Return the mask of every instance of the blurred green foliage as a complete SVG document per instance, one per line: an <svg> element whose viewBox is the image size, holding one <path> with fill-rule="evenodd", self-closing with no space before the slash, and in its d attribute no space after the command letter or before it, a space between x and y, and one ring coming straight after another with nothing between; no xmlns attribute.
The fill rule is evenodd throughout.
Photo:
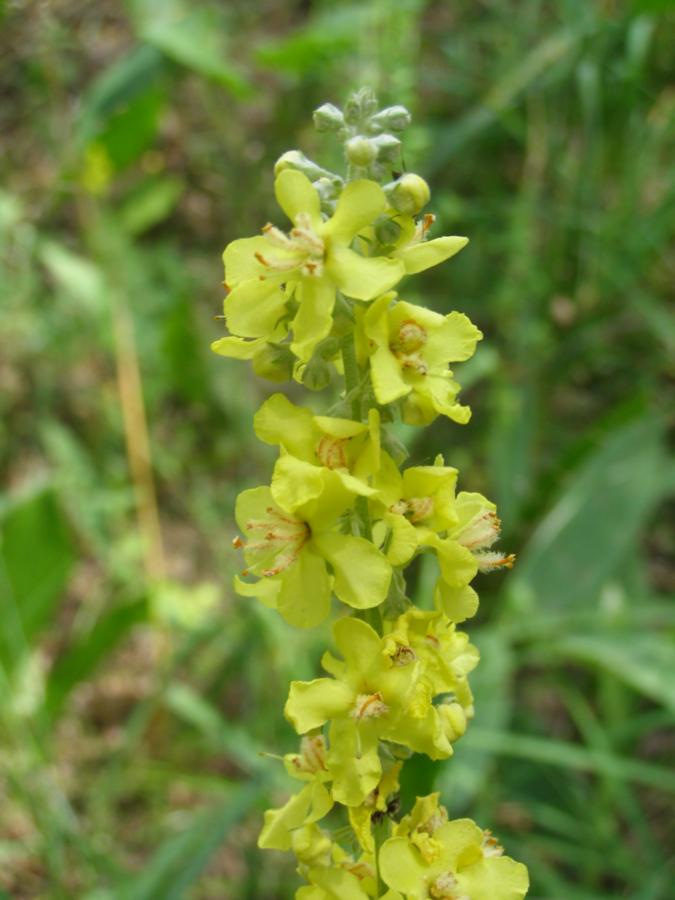
<svg viewBox="0 0 675 900"><path fill-rule="evenodd" d="M675 324L672 302L675 221L673 48L675 24L671 0L538 0L321 2L140 0L60 3L0 3L1 155L0 165L0 463L5 491L0 502L0 786L0 884L12 898L288 898L295 878L282 853L259 858L255 845L260 813L288 789L279 763L259 754L289 750L295 740L280 716L287 682L314 675L327 633L296 635L268 610L232 596L232 507L237 491L267 478L271 454L252 437L251 412L270 389L237 364L210 356L208 342L218 336L222 246L274 217L271 166L280 152L296 146L335 165L334 150L310 128L313 107L368 82L386 102L407 102L416 116L406 147L406 166L430 177L439 233L468 234L472 244L451 264L424 277L426 305L466 311L486 333L486 343L462 374L475 417L467 429L439 422L411 447L414 462L427 461L440 451L461 470L463 488L484 491L499 503L507 545L521 556L512 576L483 578L480 622L472 633L485 658L476 673L477 717L452 761L442 765L416 760L403 787L407 798L437 786L455 815L467 810L531 867L533 899L672 898L672 812L675 697L673 462L666 436L673 423ZM415 574L422 599L433 575L422 565Z"/></svg>

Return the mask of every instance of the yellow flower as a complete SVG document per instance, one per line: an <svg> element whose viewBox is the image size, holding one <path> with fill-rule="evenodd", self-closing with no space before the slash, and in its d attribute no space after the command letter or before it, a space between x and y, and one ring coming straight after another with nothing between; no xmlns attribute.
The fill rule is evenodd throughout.
<svg viewBox="0 0 675 900"><path fill-rule="evenodd" d="M453 379L448 363L468 360L473 355L477 342L483 335L462 313L452 312L445 316L403 301L395 302L395 293L388 293L379 298L359 315L360 343L361 353L369 357L372 386L378 403L383 405L403 400L403 419L410 424L428 424L440 413L464 425L470 418L470 409L459 404L456 399L460 386Z"/></svg>

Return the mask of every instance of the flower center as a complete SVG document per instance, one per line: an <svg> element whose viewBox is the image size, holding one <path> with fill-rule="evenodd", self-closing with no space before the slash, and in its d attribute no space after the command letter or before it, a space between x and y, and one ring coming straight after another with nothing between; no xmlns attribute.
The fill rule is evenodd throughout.
<svg viewBox="0 0 675 900"><path fill-rule="evenodd" d="M366 862L355 862L351 860L345 860L340 863L341 867L355 876L361 881L367 878L375 878L375 873L373 867Z"/></svg>
<svg viewBox="0 0 675 900"><path fill-rule="evenodd" d="M448 822L448 815L445 807L439 806L437 810L423 823L418 827L418 831L422 831L430 835L433 835L435 831Z"/></svg>
<svg viewBox="0 0 675 900"><path fill-rule="evenodd" d="M281 573L296 561L302 548L310 536L310 529L306 522L295 518L272 507L267 507L265 518L249 520L244 527L246 531L260 536L258 540L245 543L246 550L259 556L257 564L263 577L273 576Z"/></svg>
<svg viewBox="0 0 675 900"><path fill-rule="evenodd" d="M327 769L326 762L326 753L325 740L322 735L316 735L312 736L305 736L301 739L300 746L300 753L292 758L293 766L300 772L313 774Z"/></svg>
<svg viewBox="0 0 675 900"><path fill-rule="evenodd" d="M332 469L347 468L347 461L345 448L348 438L337 438L330 435L324 435L317 444L315 451L317 457L322 466Z"/></svg>
<svg viewBox="0 0 675 900"><path fill-rule="evenodd" d="M396 667L400 667L405 666L416 661L417 658L413 648L407 645L399 645L391 656L392 664Z"/></svg>
<svg viewBox="0 0 675 900"><path fill-rule="evenodd" d="M427 340L427 332L421 325L413 320L405 320L400 324L397 344L399 348L402 352L407 354L416 352L424 346Z"/></svg>
<svg viewBox="0 0 675 900"><path fill-rule="evenodd" d="M427 375L428 367L421 354L423 348L427 341L427 331L418 323L411 319L402 322L399 327L399 331L396 339L390 346L390 350L397 359L402 367L412 369L422 375Z"/></svg>
<svg viewBox="0 0 675 900"><path fill-rule="evenodd" d="M458 893L458 883L455 875L451 872L446 872L439 876L429 887L429 896L437 900L470 900L469 896Z"/></svg>
<svg viewBox="0 0 675 900"><path fill-rule="evenodd" d="M378 718L385 715L389 712L389 708L384 702L380 692L376 692L372 694L358 694L354 707L352 711L352 716L359 720L367 718Z"/></svg>
<svg viewBox="0 0 675 900"><path fill-rule="evenodd" d="M401 499L390 507L390 511L397 514L405 516L413 524L421 521L427 518L433 513L434 507L434 502L432 497L413 498Z"/></svg>
<svg viewBox="0 0 675 900"><path fill-rule="evenodd" d="M299 269L301 275L321 277L324 270L325 244L316 233L312 225L311 218L308 213L298 213L294 228L287 234L280 229L268 223L261 231L272 249L281 250L282 254L276 256L259 252L255 254L256 259L272 274L283 274Z"/></svg>

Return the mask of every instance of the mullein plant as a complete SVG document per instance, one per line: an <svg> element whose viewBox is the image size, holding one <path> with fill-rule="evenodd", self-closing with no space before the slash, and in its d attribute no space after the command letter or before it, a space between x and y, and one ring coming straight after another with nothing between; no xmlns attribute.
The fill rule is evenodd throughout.
<svg viewBox="0 0 675 900"><path fill-rule="evenodd" d="M517 900L528 892L527 868L505 855L497 839L468 819L450 820L437 792L420 798L403 816L398 799L400 769L414 752L437 760L448 759L474 713L468 677L480 657L460 625L476 613L479 599L471 584L476 574L511 566L514 558L495 549L500 527L494 504L478 493L457 490L458 471L438 455L432 465L404 466L406 452L387 426L398 421L425 427L440 415L464 425L471 418L449 365L470 359L482 334L462 312L440 314L406 300L404 279L449 260L468 243L464 236L430 236L435 216L425 210L431 195L425 180L413 173L400 174L401 135L411 116L401 105L379 110L373 94L365 89L350 97L343 110L327 103L314 112L315 125L343 141L347 166L344 178L317 165L299 151L286 152L275 165L275 195L288 223L266 224L258 236L235 240L224 249L227 336L213 343L215 353L251 361L255 373L274 382L292 380L314 392L338 383L339 401L324 415L274 392L254 415L255 434L280 451L269 484L241 492L235 507L240 536L233 542L246 561L234 589L274 609L294 628L315 628L339 608L332 630L336 655L327 650L321 661L327 676L291 683L284 714L299 736L298 750L282 758L298 789L283 806L266 811L259 847L294 852L304 884L295 895L302 900L402 900ZM405 569L422 552L436 557L438 574L433 593L420 609L407 597Z"/></svg>

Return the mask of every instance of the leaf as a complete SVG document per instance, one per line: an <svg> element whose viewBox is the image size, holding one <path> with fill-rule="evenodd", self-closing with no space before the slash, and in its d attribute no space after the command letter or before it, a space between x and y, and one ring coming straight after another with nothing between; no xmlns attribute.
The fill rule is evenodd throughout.
<svg viewBox="0 0 675 900"><path fill-rule="evenodd" d="M82 307L91 311L98 311L104 308L107 290L103 274L98 267L85 258L74 253L64 246L54 241L46 240L40 243L39 252L41 260L56 283L71 295Z"/></svg>
<svg viewBox="0 0 675 900"><path fill-rule="evenodd" d="M356 46L360 34L368 25L369 10L361 6L351 5L344 8L334 8L316 17L306 26L279 40L267 43L259 48L256 55L261 63L279 70L302 74L324 68L334 62L339 56L352 50Z"/></svg>
<svg viewBox="0 0 675 900"><path fill-rule="evenodd" d="M150 87L112 115L96 139L96 143L105 149L106 156L116 171L120 171L138 159L146 149L151 146L157 133L165 97L164 89L159 87Z"/></svg>
<svg viewBox="0 0 675 900"><path fill-rule="evenodd" d="M214 854L218 849L233 826L245 816L256 804L264 789L264 781L244 785L235 790L227 803L197 816L190 826L179 834L165 840L136 876L119 886L119 893L114 894L124 900L182 900L186 895L187 889L196 882Z"/></svg>
<svg viewBox="0 0 675 900"><path fill-rule="evenodd" d="M478 749L468 740L476 727L486 722L497 729L506 727L510 721L512 701L511 694L511 681L515 663L511 647L503 633L494 629L482 628L471 633L472 641L479 649L481 657L478 667L471 675L470 682L475 700L476 716L470 723L466 734L455 746L455 751L451 764L441 767L435 787L440 790L456 813L467 806L480 791L493 763L494 755L490 748Z"/></svg>
<svg viewBox="0 0 675 900"><path fill-rule="evenodd" d="M138 36L176 62L220 83L238 98L250 95L252 91L251 84L228 59L223 37L225 31L223 17L215 7L191 4L180 0L130 0L129 4Z"/></svg>
<svg viewBox="0 0 675 900"><path fill-rule="evenodd" d="M166 67L161 54L154 48L142 45L134 48L102 72L94 81L83 97L80 117L79 130L82 138L86 141L94 137L109 118L127 106L151 88L155 88Z"/></svg>
<svg viewBox="0 0 675 900"><path fill-rule="evenodd" d="M597 751L573 744L544 737L517 734L476 727L470 729L463 740L473 753L482 752L530 760L554 766L592 773L630 781L664 791L675 792L675 773L664 767L632 759L627 759L610 753Z"/></svg>
<svg viewBox="0 0 675 900"><path fill-rule="evenodd" d="M675 713L675 642L671 636L647 631L636 633L633 629L617 633L572 635L546 645L546 655L557 655L591 664L606 670L638 691L663 704Z"/></svg>
<svg viewBox="0 0 675 900"><path fill-rule="evenodd" d="M493 88L474 104L473 108L455 123L438 131L430 164L431 171L436 172L466 143L483 130L493 124L496 118L518 99L523 92L546 72L549 77L555 66L568 61L573 51L589 30L589 24L581 20L573 29L566 28L549 35L523 55L519 62L497 80Z"/></svg>
<svg viewBox="0 0 675 900"><path fill-rule="evenodd" d="M500 514L510 527L514 527L532 484L533 463L537 430L537 412L538 400L534 385L530 383L509 383L504 380L495 382L493 394L493 413L489 430L489 441L490 467L496 491L496 500Z"/></svg>
<svg viewBox="0 0 675 900"><path fill-rule="evenodd" d="M632 548L645 521L663 494L662 468L664 464L664 453L661 442L663 427L657 416L647 415L621 426L608 434L603 444L571 476L556 502L540 523L520 557L516 569L507 584L507 594L513 607L521 613L538 609L560 610L597 604L601 587Z"/></svg>
<svg viewBox="0 0 675 900"><path fill-rule="evenodd" d="M46 706L49 717L56 717L69 693L78 683L91 676L92 672L134 626L147 620L148 614L147 602L143 599L113 608L99 618L95 625L59 658L50 673L47 689Z"/></svg>
<svg viewBox="0 0 675 900"><path fill-rule="evenodd" d="M0 585L3 595L3 614L0 618L0 656L14 664L55 611L67 584L75 559L75 552L71 534L53 491L47 487L10 508L0 523Z"/></svg>
<svg viewBox="0 0 675 900"><path fill-rule="evenodd" d="M184 190L184 182L176 176L166 175L147 179L127 198L120 212L120 221L126 232L132 236L136 236L161 223L169 216Z"/></svg>
<svg viewBox="0 0 675 900"><path fill-rule="evenodd" d="M206 700L186 685L174 683L168 687L164 697L164 701L168 709L198 730L207 740L212 747L221 753L224 751L246 770L256 772L267 767L267 763L259 747L254 743L254 739L242 729L225 720L219 711Z"/></svg>

